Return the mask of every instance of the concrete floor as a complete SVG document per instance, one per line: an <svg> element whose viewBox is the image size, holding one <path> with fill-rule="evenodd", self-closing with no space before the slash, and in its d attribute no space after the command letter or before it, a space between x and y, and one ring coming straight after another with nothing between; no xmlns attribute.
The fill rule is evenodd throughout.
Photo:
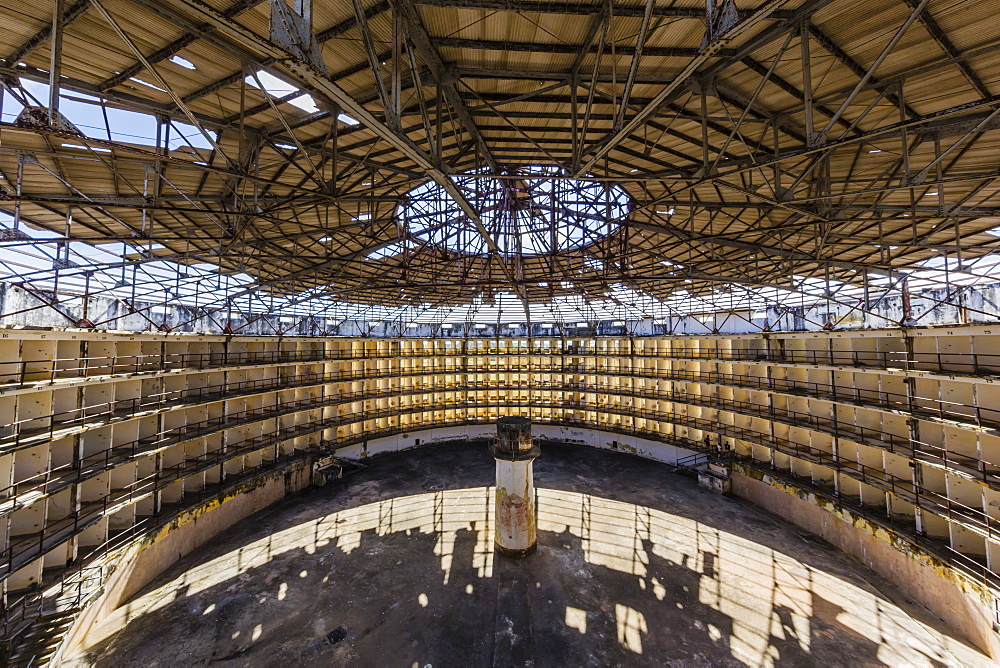
<svg viewBox="0 0 1000 668"><path fill-rule="evenodd" d="M66 665L129 666L227 665L502 666L714 665L962 666L995 665L889 583L828 544L743 501L715 496L657 463L583 447L547 446L535 464L539 501L539 551L522 562L493 557L491 520L493 463L482 446L441 446L374 460L366 470L288 500L242 522L185 558L102 623Z"/></svg>

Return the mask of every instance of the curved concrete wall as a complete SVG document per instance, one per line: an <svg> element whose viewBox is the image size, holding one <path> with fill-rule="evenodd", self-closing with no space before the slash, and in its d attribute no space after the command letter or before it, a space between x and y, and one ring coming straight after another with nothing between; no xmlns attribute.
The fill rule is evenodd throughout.
<svg viewBox="0 0 1000 668"><path fill-rule="evenodd" d="M841 508L837 508L805 490L739 465L733 475L733 493L760 506L820 536L888 579L994 658L1000 656L1000 646L982 589L956 574L917 545L906 543L880 526ZM223 498L187 512L156 533L132 543L106 562L113 572L107 579L103 593L82 612L66 637L62 651L73 649L103 618L125 602L176 561L234 523L310 485L312 469L307 461L280 476L264 478ZM533 435L548 440L620 452L670 464L694 455L696 451L656 441L589 428L537 425ZM487 441L496 433L493 424L431 428L368 441L367 456L388 456L405 450L458 441Z"/></svg>
<svg viewBox="0 0 1000 668"><path fill-rule="evenodd" d="M987 327L689 337L502 339L320 339L0 330L0 417L9 418L0 428L0 578L3 584L5 635L14 637L32 624L32 613L65 607L65 590L88 591L86 573L212 500L331 456L357 459L450 438L492 437L496 417L509 413L533 418L539 436L616 449L672 463L679 453L730 448L745 473L774 487L802 490L842 516L864 518L902 552L918 554L983 606L975 629L991 627L1000 551L1000 358L1000 335ZM993 632L962 631L985 646L994 641ZM962 615L936 611L959 628Z"/></svg>

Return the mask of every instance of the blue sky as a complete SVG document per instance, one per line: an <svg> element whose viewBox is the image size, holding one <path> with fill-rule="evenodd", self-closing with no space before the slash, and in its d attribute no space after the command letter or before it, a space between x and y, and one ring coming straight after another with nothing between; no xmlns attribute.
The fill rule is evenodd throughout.
<svg viewBox="0 0 1000 668"><path fill-rule="evenodd" d="M59 110L87 136L104 140L108 139L104 117L98 98L74 92L66 92L61 98ZM111 141L151 146L155 146L156 120L152 115L107 107L106 111L111 129ZM210 149L209 143L194 126L176 121L172 123L170 148L175 150L182 146L189 145L199 148ZM21 79L22 86L43 105L47 104L49 93L49 85ZM4 95L2 119L5 123L13 122L23 107L8 93Z"/></svg>

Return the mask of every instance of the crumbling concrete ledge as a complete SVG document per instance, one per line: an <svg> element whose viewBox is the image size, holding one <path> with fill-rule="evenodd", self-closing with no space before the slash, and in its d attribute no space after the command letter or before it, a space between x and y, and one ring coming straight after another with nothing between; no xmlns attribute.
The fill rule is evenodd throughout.
<svg viewBox="0 0 1000 668"><path fill-rule="evenodd" d="M898 532L874 522L820 494L755 468L734 464L731 484L733 493L821 537L893 583L994 659L1000 658L1000 635L994 629L995 596L993 592Z"/></svg>
<svg viewBox="0 0 1000 668"><path fill-rule="evenodd" d="M66 634L53 663L57 665L59 656L75 648L101 620L127 601L147 584L181 558L240 520L273 504L290 494L303 490L310 485L312 469L311 459L302 459L241 482L224 493L178 515L175 519L148 535L131 542L102 560L105 571L104 587L98 597L82 611Z"/></svg>

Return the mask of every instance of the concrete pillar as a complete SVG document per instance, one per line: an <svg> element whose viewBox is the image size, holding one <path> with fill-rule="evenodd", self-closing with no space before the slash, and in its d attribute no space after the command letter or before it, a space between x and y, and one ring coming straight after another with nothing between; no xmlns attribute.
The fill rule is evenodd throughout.
<svg viewBox="0 0 1000 668"><path fill-rule="evenodd" d="M497 423L498 437L492 451L496 464L495 541L497 552L509 557L524 557L534 552L536 548L535 492L533 482L533 461L540 453L538 448L532 446L531 433L531 419L524 417L501 417Z"/></svg>

